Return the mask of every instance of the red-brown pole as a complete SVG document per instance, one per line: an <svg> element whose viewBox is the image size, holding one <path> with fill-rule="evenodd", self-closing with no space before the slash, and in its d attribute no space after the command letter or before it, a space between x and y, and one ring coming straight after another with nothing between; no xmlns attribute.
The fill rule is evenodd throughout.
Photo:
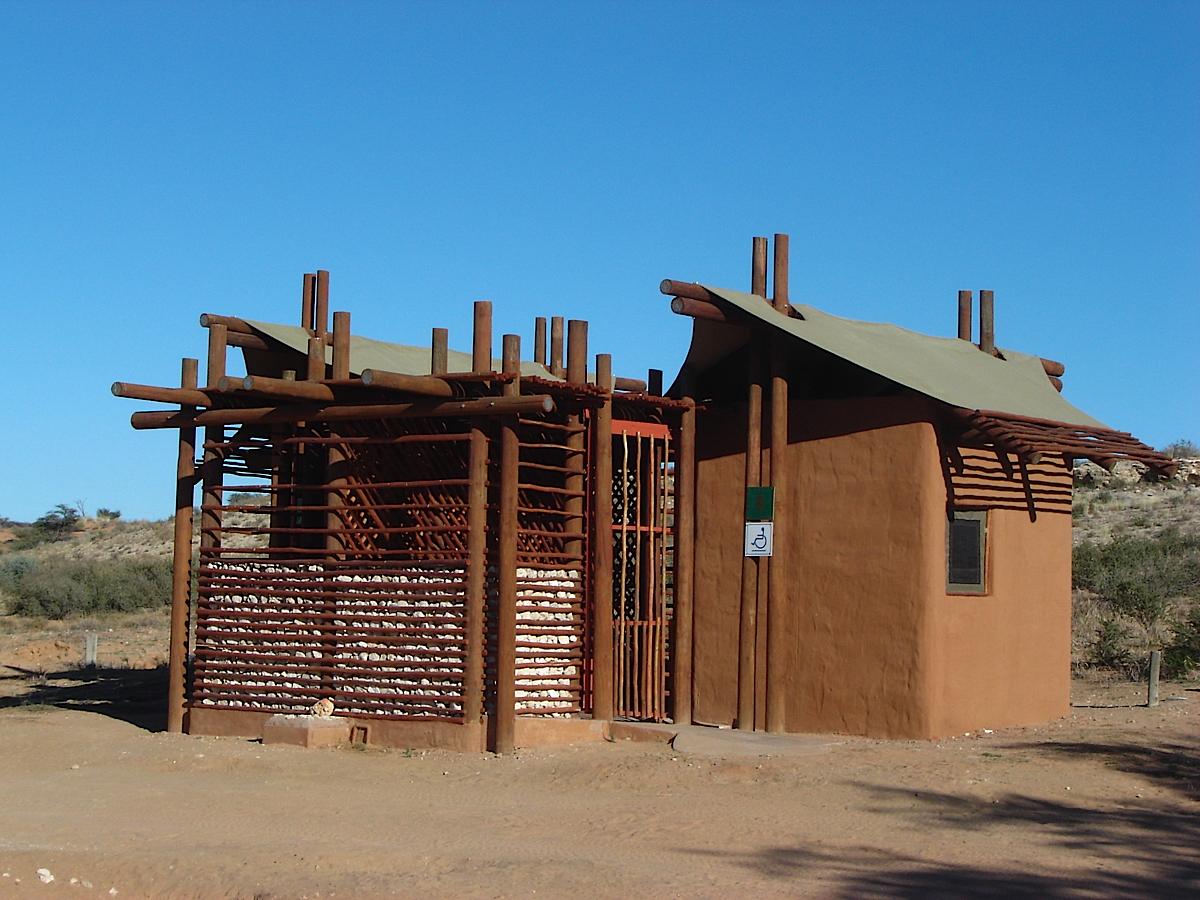
<svg viewBox="0 0 1200 900"><path fill-rule="evenodd" d="M545 317L535 317L534 350L534 361L545 366L547 363L547 349L546 345L547 337L547 321Z"/></svg>
<svg viewBox="0 0 1200 900"><path fill-rule="evenodd" d="M317 336L324 339L328 333L329 299L329 272L325 270L319 270L316 274L314 325L314 331Z"/></svg>
<svg viewBox="0 0 1200 900"><path fill-rule="evenodd" d="M315 302L315 275L307 273L303 275L302 288L301 318L300 325L311 333L313 329Z"/></svg>
<svg viewBox="0 0 1200 900"><path fill-rule="evenodd" d="M614 713L613 677L613 552L612 529L612 396L608 393L600 407L595 410L593 433L593 465L596 485L592 527L593 582L592 609L593 656L592 667L593 719L612 720ZM610 354L597 354L596 359L597 385L611 391L612 377L612 359Z"/></svg>
<svg viewBox="0 0 1200 900"><path fill-rule="evenodd" d="M766 237L756 237L752 238L752 262L751 293L766 299L767 260L768 242Z"/></svg>
<svg viewBox="0 0 1200 900"><path fill-rule="evenodd" d="M350 375L350 324L351 320L350 313L340 311L333 314L333 355L332 378L336 380L347 380Z"/></svg>
<svg viewBox="0 0 1200 900"><path fill-rule="evenodd" d="M972 341L972 315L973 293L969 290L959 290L958 295L958 338L968 342Z"/></svg>
<svg viewBox="0 0 1200 900"><path fill-rule="evenodd" d="M774 288L773 293L774 297L773 302L775 309L783 313L788 313L790 307L789 290L789 235L776 233L775 237L774 250L774 269L773 274Z"/></svg>
<svg viewBox="0 0 1200 900"><path fill-rule="evenodd" d="M326 372L325 351L325 342L320 338L314 336L309 339L307 359L306 380L311 381L319 381L324 380Z"/></svg>
<svg viewBox="0 0 1200 900"><path fill-rule="evenodd" d="M737 709L736 728L753 731L755 722L755 638L757 627L757 587L759 568L757 558L743 557L740 601ZM762 347L761 341L753 341L750 346L747 386L747 424L744 475L744 484L746 491L761 484L761 450L764 362L757 349Z"/></svg>
<svg viewBox="0 0 1200 900"><path fill-rule="evenodd" d="M786 730L787 653L789 629L788 603L789 581L786 570L786 553L777 553L769 558L767 650L767 685L766 726L769 733L780 733ZM796 522L796 512L789 508L787 495L789 470L788 431L788 377L785 335L774 335L771 346L771 465L775 496L775 547L781 547L791 523Z"/></svg>
<svg viewBox="0 0 1200 900"><path fill-rule="evenodd" d="M663 396L663 374L662 370L656 369L649 369L647 380L647 392L653 396Z"/></svg>
<svg viewBox="0 0 1200 900"><path fill-rule="evenodd" d="M218 389L220 381L225 375L228 340L228 328L222 324L209 325L208 336L207 365L206 369L207 385L209 389Z"/></svg>
<svg viewBox="0 0 1200 900"><path fill-rule="evenodd" d="M557 377L563 377L564 373L563 365L564 351L564 319L560 316L553 316L551 320L550 351L550 371Z"/></svg>
<svg viewBox="0 0 1200 900"><path fill-rule="evenodd" d="M994 309L994 292L990 290L980 290L980 342L979 346L982 351L989 354L995 354Z"/></svg>
<svg viewBox="0 0 1200 900"><path fill-rule="evenodd" d="M695 404L687 398L688 406L682 411L676 473L675 546L675 576L673 622L674 639L671 656L673 661L672 688L673 721L678 725L692 724L692 696L694 553L695 469L695 446L696 416Z"/></svg>
<svg viewBox="0 0 1200 900"><path fill-rule="evenodd" d="M519 439L517 417L507 417L501 420L501 448L498 522L499 532L497 567L498 591L497 616L497 661L495 753L510 753L515 747L516 693L516 581L518 518ZM506 334L503 344L505 354L502 361L505 369L514 366L519 369L520 346L519 337ZM519 395L519 384L515 381L504 384L504 396L515 397Z"/></svg>
<svg viewBox="0 0 1200 900"><path fill-rule="evenodd" d="M486 436L481 428L474 426L470 430L468 488L468 561L466 607L466 658L464 670L464 722L477 724L482 718L485 650L485 615L487 480L488 452Z"/></svg>
<svg viewBox="0 0 1200 900"><path fill-rule="evenodd" d="M179 433L176 484L176 505L174 523L168 677L167 732L182 733L185 727L186 707L186 668L190 595L190 574L195 476L196 428L180 428ZM198 384L198 360L185 357L182 361L181 389L195 390Z"/></svg>
<svg viewBox="0 0 1200 900"><path fill-rule="evenodd" d="M472 356L473 371L477 373L487 373L492 371L492 305L490 301L484 300L479 300L474 302Z"/></svg>
<svg viewBox="0 0 1200 900"><path fill-rule="evenodd" d="M585 320L573 320L568 321L567 366L567 381L576 384L583 384L587 383L586 369L588 324Z"/></svg>
<svg viewBox="0 0 1200 900"><path fill-rule="evenodd" d="M435 327L432 331L431 364L431 375L441 375L448 372L448 329Z"/></svg>

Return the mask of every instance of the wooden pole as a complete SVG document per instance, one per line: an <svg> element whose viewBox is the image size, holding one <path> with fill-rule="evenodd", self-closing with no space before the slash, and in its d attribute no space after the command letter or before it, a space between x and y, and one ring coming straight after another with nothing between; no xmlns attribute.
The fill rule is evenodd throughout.
<svg viewBox="0 0 1200 900"><path fill-rule="evenodd" d="M442 375L448 373L448 329L434 327L432 331L431 364L431 375Z"/></svg>
<svg viewBox="0 0 1200 900"><path fill-rule="evenodd" d="M472 361L473 371L477 373L484 373L493 371L492 364L492 305L490 301L484 300L479 300L474 302L472 353Z"/></svg>
<svg viewBox="0 0 1200 900"><path fill-rule="evenodd" d="M790 309L789 290L789 235L777 233L774 241L773 304L776 310L787 315Z"/></svg>
<svg viewBox="0 0 1200 900"><path fill-rule="evenodd" d="M751 293L766 299L767 260L768 242L766 237L753 237L752 242L752 260Z"/></svg>
<svg viewBox="0 0 1200 900"><path fill-rule="evenodd" d="M1148 699L1147 704L1150 709L1159 705L1159 684L1161 660L1162 655L1161 650L1152 650L1150 656L1148 684Z"/></svg>
<svg viewBox="0 0 1200 900"><path fill-rule="evenodd" d="M970 342L972 338L972 315L973 293L969 290L959 290L958 295L958 338L965 341Z"/></svg>
<svg viewBox="0 0 1200 900"><path fill-rule="evenodd" d="M212 445L224 442L224 424L215 422L211 424L204 423L204 448L201 473L202 485L201 499L200 552L202 563L206 562L206 551L218 550L221 545L220 529L222 522L223 490L223 452ZM227 326L219 324L209 325L209 339L207 359L207 389L216 390L225 374ZM180 409L179 417L186 418L190 414ZM183 427L194 427L199 422L185 423ZM191 411L193 419L201 415ZM131 416L131 424L138 414Z"/></svg>
<svg viewBox="0 0 1200 900"><path fill-rule="evenodd" d="M315 297L315 275L307 273L303 275L300 325L312 334L314 325Z"/></svg>
<svg viewBox="0 0 1200 900"><path fill-rule="evenodd" d="M506 417L500 421L501 444L498 528L499 533L497 567L498 591L497 618L497 661L495 753L511 753L515 746L516 695L516 584L518 512L519 445L518 422L517 417ZM505 334L503 342L503 364L505 369L514 366L519 369L520 347L519 337ZM516 380L504 384L503 391L506 397L515 399L519 394L519 384Z"/></svg>
<svg viewBox="0 0 1200 900"><path fill-rule="evenodd" d="M484 397L468 400L431 400L400 403L299 403L282 406L243 408L215 409L189 414L172 411L140 411L131 414L131 426L138 430L216 425L357 420L468 416L499 416L524 413L541 414L552 412L555 408L554 399L548 395L527 395L519 397Z"/></svg>
<svg viewBox="0 0 1200 900"><path fill-rule="evenodd" d="M208 389L219 389L219 382L225 376L228 339L228 331L227 326L220 324L215 324L209 327L206 375Z"/></svg>
<svg viewBox="0 0 1200 900"><path fill-rule="evenodd" d="M994 309L994 292L990 290L980 290L980 348L984 353L995 354Z"/></svg>
<svg viewBox="0 0 1200 900"><path fill-rule="evenodd" d="M325 351L325 344L321 338L313 336L308 342L306 381L319 381L324 380L326 372Z"/></svg>
<svg viewBox="0 0 1200 900"><path fill-rule="evenodd" d="M758 566L755 558L743 557L740 601L737 712L736 724L739 729L753 730L755 701L755 638L757 626L757 596ZM764 361L756 350L762 344L756 340L750 346L747 382L747 424L744 475L745 490L760 485L761 449Z"/></svg>
<svg viewBox="0 0 1200 900"><path fill-rule="evenodd" d="M431 397L454 397L453 387L444 379L434 376L409 375L368 368L361 371L361 383L366 386L393 389Z"/></svg>
<svg viewBox="0 0 1200 900"><path fill-rule="evenodd" d="M209 395L201 391L193 389L171 388L122 382L114 382L111 387L112 394L117 397L179 404L193 407L198 406L207 407L211 405L212 401Z"/></svg>
<svg viewBox="0 0 1200 900"><path fill-rule="evenodd" d="M468 472L468 560L466 610L466 656L464 676L464 722L475 723L480 722L483 712L483 690L485 651L485 593L487 560L486 554L487 479L488 453L487 442L483 429L473 424L470 433Z"/></svg>
<svg viewBox="0 0 1200 900"><path fill-rule="evenodd" d="M543 365L547 365L547 349L546 345L547 337L547 321L545 317L536 317L535 322L534 345L534 361Z"/></svg>
<svg viewBox="0 0 1200 900"><path fill-rule="evenodd" d="M583 384L587 383L586 369L588 324L585 320L572 320L568 321L568 335L567 352L568 356L566 377L568 382L575 384Z"/></svg>
<svg viewBox="0 0 1200 900"><path fill-rule="evenodd" d="M329 272L325 270L318 270L316 274L314 329L315 335L324 339L328 332L329 294Z"/></svg>
<svg viewBox="0 0 1200 900"><path fill-rule="evenodd" d="M681 415L680 434L676 464L675 556L672 663L672 714L676 725L692 725L693 619L694 572L695 459L696 407L691 398Z"/></svg>
<svg viewBox="0 0 1200 900"><path fill-rule="evenodd" d="M563 484L572 493L565 502L565 509L568 514L567 529L575 533L583 533L586 527L585 516L586 503L583 494L585 488L584 455L587 440L583 429L584 421L582 414L575 412L568 418L573 430L565 441L570 452L565 463L570 470ZM569 320L568 328L566 381L573 384L586 384L586 379L588 323L582 320ZM565 549L570 554L577 558L582 569L584 562L584 545L581 539L576 538L567 541Z"/></svg>
<svg viewBox="0 0 1200 900"><path fill-rule="evenodd" d="M333 314L333 355L332 378L336 380L344 380L350 377L350 325L351 317L349 312L340 311Z"/></svg>
<svg viewBox="0 0 1200 900"><path fill-rule="evenodd" d="M786 567L786 553L778 553L768 559L767 690L766 725L768 733L780 733L786 731L787 650L789 633L788 602L789 582ZM785 336L774 335L771 345L771 439L772 477L775 494L775 526L774 545L782 548L790 523L795 522L796 511L789 509L787 498L789 468L788 459L788 382ZM780 309L780 301L776 294L776 308Z"/></svg>
<svg viewBox="0 0 1200 900"><path fill-rule="evenodd" d="M186 668L190 595L195 471L196 428L180 428L179 433L176 482L176 505L174 522L168 676L167 730L171 733L183 733L185 725L186 705ZM198 360L187 357L182 360L181 389L194 390L198 383Z"/></svg>
<svg viewBox="0 0 1200 900"><path fill-rule="evenodd" d="M612 448L612 398L610 393L595 413L593 433L593 469L595 480L592 529L593 539L592 645L593 649L592 669L593 719L612 720L614 713L613 675L613 613ZM597 354L596 359L597 385L611 391L612 373L612 359L610 354Z"/></svg>
<svg viewBox="0 0 1200 900"><path fill-rule="evenodd" d="M662 370L656 369L649 369L647 380L647 393L653 396L663 396L663 374Z"/></svg>
<svg viewBox="0 0 1200 900"><path fill-rule="evenodd" d="M560 316L553 316L551 320L550 351L550 372L560 378L564 375L563 363L564 353L564 319Z"/></svg>

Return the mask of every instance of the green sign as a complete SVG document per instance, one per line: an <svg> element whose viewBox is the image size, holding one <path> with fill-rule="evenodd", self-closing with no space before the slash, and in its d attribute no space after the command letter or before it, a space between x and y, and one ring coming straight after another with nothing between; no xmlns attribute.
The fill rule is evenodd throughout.
<svg viewBox="0 0 1200 900"><path fill-rule="evenodd" d="M745 518L747 522L768 522L773 520L774 502L774 487L750 487L746 489Z"/></svg>

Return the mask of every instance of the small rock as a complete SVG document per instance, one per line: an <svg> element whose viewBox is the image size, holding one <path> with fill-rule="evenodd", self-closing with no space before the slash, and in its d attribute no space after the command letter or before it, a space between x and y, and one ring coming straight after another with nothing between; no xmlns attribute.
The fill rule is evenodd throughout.
<svg viewBox="0 0 1200 900"><path fill-rule="evenodd" d="M118 890L114 887L110 887L108 894L111 896L115 896L118 894Z"/></svg>
<svg viewBox="0 0 1200 900"><path fill-rule="evenodd" d="M77 770L81 767L77 764L73 764L70 768L73 770Z"/></svg>
<svg viewBox="0 0 1200 900"><path fill-rule="evenodd" d="M38 878L43 883L52 883L55 879L54 875L46 868L39 868L37 871Z"/></svg>
<svg viewBox="0 0 1200 900"><path fill-rule="evenodd" d="M73 885L74 885L79 883L79 879L75 877L71 877L68 882Z"/></svg>
<svg viewBox="0 0 1200 900"><path fill-rule="evenodd" d="M1071 791L1071 787L1070 786L1066 786L1065 789L1067 792Z"/></svg>

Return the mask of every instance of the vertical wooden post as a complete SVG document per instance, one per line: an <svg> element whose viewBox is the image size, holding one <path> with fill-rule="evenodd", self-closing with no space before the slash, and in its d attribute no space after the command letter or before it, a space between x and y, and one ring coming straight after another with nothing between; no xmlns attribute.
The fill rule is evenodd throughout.
<svg viewBox="0 0 1200 900"><path fill-rule="evenodd" d="M612 460L612 396L609 392L595 414L593 432L593 469L595 481L592 530L593 537L592 630L592 713L594 719L611 720L614 714L613 673L613 545L612 512L613 491ZM597 354L596 359L597 384L610 392L612 384L612 359L610 354Z"/></svg>
<svg viewBox="0 0 1200 900"><path fill-rule="evenodd" d="M472 358L473 371L477 373L485 373L492 372L492 305L490 301L484 300L479 300L474 302L473 325Z"/></svg>
<svg viewBox="0 0 1200 900"><path fill-rule="evenodd" d="M203 454L202 473L203 482L200 546L202 550L220 547L221 507L223 503L223 451L206 446ZM226 372L227 338L227 326L217 324L209 327L209 333L206 376L208 389L217 389ZM224 439L224 428L220 426L207 426L204 431L204 444L221 443Z"/></svg>
<svg viewBox="0 0 1200 900"><path fill-rule="evenodd" d="M432 331L431 362L431 375L445 375L448 371L448 329L435 327Z"/></svg>
<svg viewBox="0 0 1200 900"><path fill-rule="evenodd" d="M980 348L984 353L995 354L994 311L994 292L990 290L980 290Z"/></svg>
<svg viewBox="0 0 1200 900"><path fill-rule="evenodd" d="M314 328L315 294L315 275L307 273L302 278L301 326L312 333Z"/></svg>
<svg viewBox="0 0 1200 900"><path fill-rule="evenodd" d="M347 380L350 376L350 325L351 317L349 312L338 311L333 314L333 346L332 377L336 380Z"/></svg>
<svg viewBox="0 0 1200 900"><path fill-rule="evenodd" d="M1148 699L1147 704L1150 709L1159 705L1159 684L1161 660L1162 653L1161 650L1152 650L1150 656L1148 684Z"/></svg>
<svg viewBox="0 0 1200 900"><path fill-rule="evenodd" d="M647 388L648 394L654 396L663 396L663 373L661 369L648 369Z"/></svg>
<svg viewBox="0 0 1200 900"><path fill-rule="evenodd" d="M195 475L195 453L196 431L195 427L179 429L176 483L176 506L174 523L168 677L167 732L182 733L184 729L186 706L186 668L190 595L190 573ZM198 385L198 360L185 357L182 361L180 387L194 390ZM194 411L194 407L180 407L183 413Z"/></svg>
<svg viewBox="0 0 1200 900"><path fill-rule="evenodd" d="M564 352L564 319L560 316L553 316L551 320L550 351L550 370L553 375L561 378L564 374L563 364Z"/></svg>
<svg viewBox="0 0 1200 900"><path fill-rule="evenodd" d="M959 290L958 295L958 316L957 335L959 339L970 342L972 338L972 315L973 293L969 290Z"/></svg>
<svg viewBox="0 0 1200 900"><path fill-rule="evenodd" d="M690 398L685 398L688 403L681 416L679 445L677 451L675 485L676 496L675 513L673 642L671 652L674 670L672 676L672 714L675 725L692 724L692 673L694 569L695 464L696 407Z"/></svg>
<svg viewBox="0 0 1200 900"><path fill-rule="evenodd" d="M736 726L740 729L753 730L755 702L755 638L757 627L757 587L759 567L755 558L743 557L740 603L737 708ZM744 485L747 490L760 484L761 449L764 362L757 350L761 343L753 340L749 346L747 402L747 424L744 475Z"/></svg>
<svg viewBox="0 0 1200 900"><path fill-rule="evenodd" d="M497 663L495 753L510 753L515 746L516 694L516 585L518 514L519 456L518 417L508 415L500 422L501 440L499 509L497 636ZM520 339L514 335L504 335L502 367L519 369ZM504 396L519 396L519 379L503 385Z"/></svg>
<svg viewBox="0 0 1200 900"><path fill-rule="evenodd" d="M585 517L586 501L583 495L585 489L584 454L586 439L583 429L585 421L582 414L576 413L569 416L569 423L574 429L567 439L567 445L570 451L566 464L570 471L565 480L565 486L572 494L566 499L565 508L568 513L568 531L583 533L586 527ZM588 322L581 320L569 320L568 328L566 381L573 384L585 384L587 380L586 366L587 354ZM579 560L582 575L584 546L582 539L570 539L566 545L566 551Z"/></svg>
<svg viewBox="0 0 1200 900"><path fill-rule="evenodd" d="M768 732L778 733L786 730L787 649L790 621L787 614L789 582L786 572L786 552L768 558L766 726ZM786 336L774 334L770 343L771 367L771 399L770 422L771 471L775 495L775 547L781 547L788 530L795 521L795 511L789 509L786 496L788 487L788 374ZM789 310L789 240L787 234L775 234L773 306L784 314Z"/></svg>
<svg viewBox="0 0 1200 900"><path fill-rule="evenodd" d="M314 324L314 333L319 337L325 339L328 332L329 296L329 272L325 270L317 270L316 277Z"/></svg>
<svg viewBox="0 0 1200 900"><path fill-rule="evenodd" d="M767 237L753 237L752 242L752 260L751 293L766 299L767 255Z"/></svg>
<svg viewBox="0 0 1200 900"><path fill-rule="evenodd" d="M487 502L487 477L488 455L487 440L482 429L473 423L470 432L468 475L468 560L466 606L466 658L464 670L464 722L479 723L483 712L483 691L485 647L486 532Z"/></svg>
<svg viewBox="0 0 1200 900"><path fill-rule="evenodd" d="M789 293L789 235L775 233L773 280L774 284L773 297L773 305L777 311L787 314L790 308Z"/></svg>
<svg viewBox="0 0 1200 900"><path fill-rule="evenodd" d="M309 339L307 360L306 379L310 381L319 381L324 379L326 374L325 349L325 343L321 338L313 336Z"/></svg>
<svg viewBox="0 0 1200 900"><path fill-rule="evenodd" d="M534 345L534 361L543 365L547 365L547 349L546 345L547 337L547 321L545 317L536 317L535 322Z"/></svg>

